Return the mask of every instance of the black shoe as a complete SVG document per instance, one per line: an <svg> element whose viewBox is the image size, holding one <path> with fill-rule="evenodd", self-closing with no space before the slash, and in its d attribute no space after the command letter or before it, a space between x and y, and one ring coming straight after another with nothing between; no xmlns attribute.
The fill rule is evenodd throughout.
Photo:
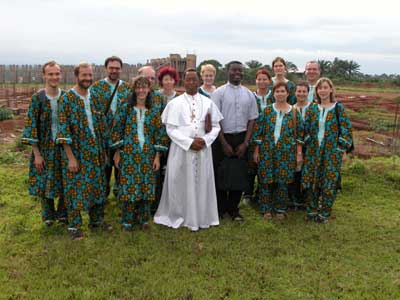
<svg viewBox="0 0 400 300"><path fill-rule="evenodd" d="M244 219L242 215L238 212L235 213L231 215L233 221L237 221L241 222L239 221L244 221Z"/></svg>
<svg viewBox="0 0 400 300"><path fill-rule="evenodd" d="M69 230L72 240L81 240L85 237L84 236L81 230L79 229L69 229Z"/></svg>
<svg viewBox="0 0 400 300"><path fill-rule="evenodd" d="M45 220L44 223L47 227L51 227L54 223L54 220L48 219L49 220Z"/></svg>
<svg viewBox="0 0 400 300"><path fill-rule="evenodd" d="M318 223L324 224L328 223L328 219L329 218L325 217L319 215L315 217L314 221Z"/></svg>

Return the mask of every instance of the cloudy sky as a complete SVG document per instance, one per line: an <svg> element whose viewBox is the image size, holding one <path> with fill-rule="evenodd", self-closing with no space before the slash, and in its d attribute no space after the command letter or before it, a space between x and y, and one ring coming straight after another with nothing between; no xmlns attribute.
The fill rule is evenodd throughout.
<svg viewBox="0 0 400 300"><path fill-rule="evenodd" d="M222 64L234 59L245 61L253 59L269 65L273 58L279 55L303 68L306 61L313 59L323 59L332 60L336 57L354 60L360 64L362 72L371 74L400 73L400 23L398 13L400 7L396 0L367 1L343 0L326 1L320 0L286 0L281 1L235 0L228 1L222 0L183 1L179 0L28 0L0 0L0 64L32 64L54 59L64 64L74 64L84 60L93 63L103 63L105 57L116 54L129 64L144 63L150 58L165 57L172 53L195 53L198 57L198 63L206 59L218 59Z"/></svg>

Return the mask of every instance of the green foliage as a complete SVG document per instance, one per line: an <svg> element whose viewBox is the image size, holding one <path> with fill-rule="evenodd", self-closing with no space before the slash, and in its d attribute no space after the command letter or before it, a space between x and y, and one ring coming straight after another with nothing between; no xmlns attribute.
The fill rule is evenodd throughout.
<svg viewBox="0 0 400 300"><path fill-rule="evenodd" d="M0 166L4 167L13 165L16 166L25 166L27 165L26 156L26 152L21 151L17 149L18 142L14 143L16 144L6 145L0 145ZM25 145L23 145L23 146L25 150L27 149Z"/></svg>
<svg viewBox="0 0 400 300"><path fill-rule="evenodd" d="M0 299L135 299L146 300L190 299L194 300L221 299L278 300L282 299L301 300L305 299L386 300L400 299L400 236L398 232L400 216L399 204L400 190L393 188L398 177L394 172L400 170L400 158L374 158L368 161L354 160L343 171L343 190L339 194L333 210L334 219L328 224L304 223L304 212L291 212L284 222L265 222L255 209L246 205L241 207L246 220L242 225L223 218L220 226L194 233L184 229L174 230L152 224L150 232L143 232L137 229L127 235L118 229L117 219L119 210L114 198L109 201L105 215L115 229L113 233L91 232L87 230L87 216L83 212L85 240L72 243L64 226L58 224L48 229L40 221L40 204L27 196L27 169L1 165L0 174Z"/></svg>
<svg viewBox="0 0 400 300"><path fill-rule="evenodd" d="M197 68L198 73L200 73L201 67L202 65L209 64L213 65L216 69L217 71L215 80L216 84L218 82L223 82L227 80L227 75L225 70L220 62L214 59L208 59L210 60L205 60L201 62Z"/></svg>
<svg viewBox="0 0 400 300"><path fill-rule="evenodd" d="M20 135L19 134L15 140L14 145L14 150L18 152L19 151L24 151L28 150L30 146L26 145L27 144L22 143L22 136Z"/></svg>
<svg viewBox="0 0 400 300"><path fill-rule="evenodd" d="M3 107L0 107L0 121L11 119L13 118L13 112L7 108Z"/></svg>

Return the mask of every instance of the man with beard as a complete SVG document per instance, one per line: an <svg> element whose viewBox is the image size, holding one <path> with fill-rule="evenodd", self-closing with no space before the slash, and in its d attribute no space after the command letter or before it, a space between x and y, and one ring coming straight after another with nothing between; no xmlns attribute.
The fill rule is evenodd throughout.
<svg viewBox="0 0 400 300"><path fill-rule="evenodd" d="M221 112L224 119L220 122L221 128L218 139L213 145L214 172L216 173L217 183L217 189L218 207L220 218L227 212L233 220L239 221L243 220L238 207L242 194L246 187L239 187L238 184L243 183L247 183L247 150L252 135L255 122L258 117L258 110L256 101L252 92L240 84L243 77L243 66L241 62L237 61L232 61L227 64L228 76L228 83L218 88L211 96L211 98ZM236 180L230 180L235 176Z"/></svg>
<svg viewBox="0 0 400 300"><path fill-rule="evenodd" d="M116 56L110 56L105 61L105 66L107 74L107 77L96 82L91 86L90 91L91 97L101 104L104 115L105 114L107 122L107 128L111 128L113 118L117 110L118 110L122 103L126 101L131 91L128 83L120 79L120 75L123 65L122 60ZM106 183L107 187L106 194L108 197L110 190L110 181L114 163L112 160L116 151L108 150L108 161L105 168L106 176ZM113 189L114 195L116 195L118 191L117 179L118 177L118 169L114 168L114 175L115 181Z"/></svg>
<svg viewBox="0 0 400 300"><path fill-rule="evenodd" d="M218 135L220 129L219 122L223 118L216 105L208 98L198 93L200 81L195 69L188 69L184 74L185 93L175 98L168 103L162 115L162 121L166 126L167 133L171 140L170 153L168 159L167 170L160 204L154 218L155 223L175 228L184 226L194 231L219 224L213 167L211 145Z"/></svg>
<svg viewBox="0 0 400 300"><path fill-rule="evenodd" d="M82 223L81 210L86 209L89 214L89 227L93 229L98 228L108 229L112 228L104 222L104 206L106 195L104 164L106 157L106 122L105 117L101 110L101 103L91 97L89 89L92 83L93 71L91 65L85 63L81 63L73 69L77 84L60 99L58 116L59 124L59 130L57 136L57 143L62 144L64 148L63 159L63 178L68 209L69 230L73 239L82 239L83 235L80 229Z"/></svg>
<svg viewBox="0 0 400 300"><path fill-rule="evenodd" d="M61 147L55 144L58 125L58 100L65 92L60 89L59 85L61 77L61 70L59 65L54 61L50 61L45 63L42 69L45 88L32 96L31 101L25 121L25 128L22 137L22 143L32 145L32 150L29 173L29 194L41 198L42 212L42 220L46 225L51 226L57 218L61 222L67 222L67 214L63 196L61 172ZM57 211L55 211L54 199L59 196Z"/></svg>

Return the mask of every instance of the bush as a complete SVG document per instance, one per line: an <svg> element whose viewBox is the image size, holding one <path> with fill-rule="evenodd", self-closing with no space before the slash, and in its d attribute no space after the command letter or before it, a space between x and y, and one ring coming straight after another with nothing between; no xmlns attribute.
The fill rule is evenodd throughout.
<svg viewBox="0 0 400 300"><path fill-rule="evenodd" d="M1 107L0 108L0 121L11 119L13 118L13 112L7 108Z"/></svg>

